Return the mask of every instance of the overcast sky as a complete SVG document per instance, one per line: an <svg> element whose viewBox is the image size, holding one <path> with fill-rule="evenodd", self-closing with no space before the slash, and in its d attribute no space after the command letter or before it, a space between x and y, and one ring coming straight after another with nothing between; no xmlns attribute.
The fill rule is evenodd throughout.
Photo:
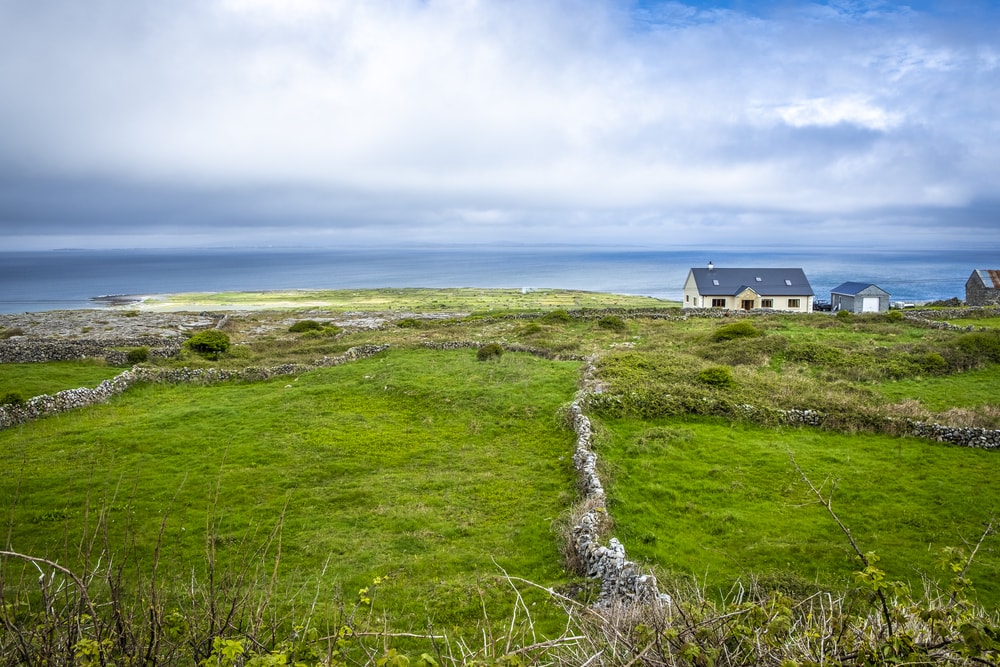
<svg viewBox="0 0 1000 667"><path fill-rule="evenodd" d="M866 0L673 2L584 0L0 0L0 244L7 249L69 247L547 242L625 244L657 248L858 245L882 248L1000 247L1000 10L992 0L889 2Z"/></svg>

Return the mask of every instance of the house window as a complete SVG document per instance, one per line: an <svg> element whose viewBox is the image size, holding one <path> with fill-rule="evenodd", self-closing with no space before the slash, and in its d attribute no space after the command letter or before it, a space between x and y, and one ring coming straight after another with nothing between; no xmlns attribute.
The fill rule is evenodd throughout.
<svg viewBox="0 0 1000 667"><path fill-rule="evenodd" d="M718 279L713 279L713 281L712 281L714 286L719 286L719 284L720 284Z"/></svg>
<svg viewBox="0 0 1000 667"><path fill-rule="evenodd" d="M799 308L800 306L800 299L788 299L788 307L791 308Z"/></svg>
<svg viewBox="0 0 1000 667"><path fill-rule="evenodd" d="M787 287L792 285L792 281L789 279L785 279L784 281Z"/></svg>
<svg viewBox="0 0 1000 667"><path fill-rule="evenodd" d="M712 308L722 308L726 307L726 298L712 298Z"/></svg>
<svg viewBox="0 0 1000 667"><path fill-rule="evenodd" d="M762 299L761 302L761 308L773 308L773 299Z"/></svg>

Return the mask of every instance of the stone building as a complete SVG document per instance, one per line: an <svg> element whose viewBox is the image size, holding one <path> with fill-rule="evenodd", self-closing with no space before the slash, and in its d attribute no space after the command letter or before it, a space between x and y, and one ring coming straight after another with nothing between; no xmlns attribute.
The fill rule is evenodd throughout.
<svg viewBox="0 0 1000 667"><path fill-rule="evenodd" d="M966 306L995 306L1000 305L1000 270L994 269L978 269L973 271L966 283Z"/></svg>

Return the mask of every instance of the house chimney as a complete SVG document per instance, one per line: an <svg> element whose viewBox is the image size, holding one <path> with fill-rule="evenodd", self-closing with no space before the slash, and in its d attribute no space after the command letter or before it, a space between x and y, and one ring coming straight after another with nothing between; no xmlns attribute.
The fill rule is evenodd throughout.
<svg viewBox="0 0 1000 667"><path fill-rule="evenodd" d="M708 266L708 270L711 271L714 269L714 266L710 259Z"/></svg>

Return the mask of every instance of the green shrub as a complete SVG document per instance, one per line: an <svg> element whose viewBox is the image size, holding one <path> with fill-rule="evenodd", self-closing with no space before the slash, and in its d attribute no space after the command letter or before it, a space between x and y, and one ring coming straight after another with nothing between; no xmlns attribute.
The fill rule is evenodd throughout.
<svg viewBox="0 0 1000 667"><path fill-rule="evenodd" d="M698 381L704 384L717 387L728 387L735 384L731 368L727 366L714 366L701 370L698 375Z"/></svg>
<svg viewBox="0 0 1000 667"><path fill-rule="evenodd" d="M899 310L891 310L886 315L886 319L891 322L898 322L903 321L904 317L903 313Z"/></svg>
<svg viewBox="0 0 1000 667"><path fill-rule="evenodd" d="M839 310L836 314L837 319L841 321L847 321L853 319L853 313L848 310Z"/></svg>
<svg viewBox="0 0 1000 667"><path fill-rule="evenodd" d="M503 347L497 343L490 343L480 347L477 351L477 360L484 361L498 359L503 355Z"/></svg>
<svg viewBox="0 0 1000 667"><path fill-rule="evenodd" d="M537 334L543 331L543 328L536 322L531 322L522 327L522 333L525 335L530 335Z"/></svg>
<svg viewBox="0 0 1000 667"><path fill-rule="evenodd" d="M540 318L543 323L562 323L569 322L573 319L565 309L556 309L548 313Z"/></svg>
<svg viewBox="0 0 1000 667"><path fill-rule="evenodd" d="M0 339L8 339L15 336L19 336L24 335L25 332L21 329L16 327L8 328L0 327Z"/></svg>
<svg viewBox="0 0 1000 667"><path fill-rule="evenodd" d="M288 331L292 333L302 333L312 331L323 330L323 325L316 321L307 319L298 321L289 327Z"/></svg>
<svg viewBox="0 0 1000 667"><path fill-rule="evenodd" d="M756 337L761 335L761 331L756 328L748 321L742 320L724 325L718 328L711 336L711 341L718 342L742 338Z"/></svg>
<svg viewBox="0 0 1000 667"><path fill-rule="evenodd" d="M202 355L216 357L220 354L224 353L230 348L230 338L225 332L214 329L199 332L195 334L184 343L184 347Z"/></svg>
<svg viewBox="0 0 1000 667"><path fill-rule="evenodd" d="M1000 331L995 330L966 333L962 335L954 341L949 356L949 360L952 366L959 368L977 368L989 363L1000 363Z"/></svg>
<svg viewBox="0 0 1000 667"><path fill-rule="evenodd" d="M20 406L25 404L25 400L21 394L17 392L6 392L0 399L0 405L9 405Z"/></svg>
<svg viewBox="0 0 1000 667"><path fill-rule="evenodd" d="M335 325L327 325L318 330L311 330L304 333L303 336L309 338L315 338L332 337L342 332L341 328Z"/></svg>
<svg viewBox="0 0 1000 667"><path fill-rule="evenodd" d="M149 347L137 347L129 350L127 354L127 361L129 365L133 365L146 362L149 358Z"/></svg>
<svg viewBox="0 0 1000 667"><path fill-rule="evenodd" d="M923 372L930 374L942 374L947 372L948 368L948 363L940 353L934 352L913 355L913 359Z"/></svg>
<svg viewBox="0 0 1000 667"><path fill-rule="evenodd" d="M604 329L620 332L626 330L626 323L622 318L612 315L604 315L598 321L598 326Z"/></svg>

